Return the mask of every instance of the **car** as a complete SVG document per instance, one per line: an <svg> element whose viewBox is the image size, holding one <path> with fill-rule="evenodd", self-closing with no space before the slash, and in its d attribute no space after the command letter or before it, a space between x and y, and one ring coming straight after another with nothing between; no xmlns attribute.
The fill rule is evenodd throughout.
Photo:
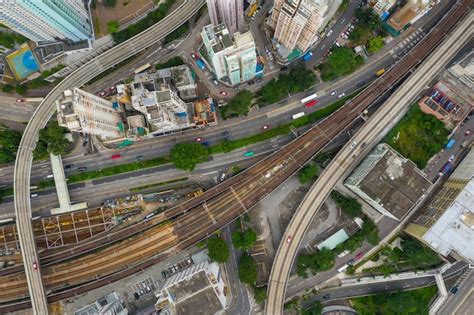
<svg viewBox="0 0 474 315"><path fill-rule="evenodd" d="M203 146L207 147L211 144L210 143L209 141L205 141L201 143Z"/></svg>
<svg viewBox="0 0 474 315"><path fill-rule="evenodd" d="M327 294L323 296L323 300L326 300L330 298L330 294Z"/></svg>
<svg viewBox="0 0 474 315"><path fill-rule="evenodd" d="M225 136L230 134L229 133L228 131L224 131L220 133L222 134L221 135Z"/></svg>
<svg viewBox="0 0 474 315"><path fill-rule="evenodd" d="M333 31L331 28L327 33L326 35L327 37L331 35L333 32Z"/></svg>
<svg viewBox="0 0 474 315"><path fill-rule="evenodd" d="M18 103L22 103L26 101L25 99L21 98L17 98L16 101Z"/></svg>
<svg viewBox="0 0 474 315"><path fill-rule="evenodd" d="M452 294L456 294L458 291L458 287L453 287L450 291Z"/></svg>
<svg viewBox="0 0 474 315"><path fill-rule="evenodd" d="M38 270L38 265L36 261L34 261L32 265L33 265L33 269L36 270Z"/></svg>
<svg viewBox="0 0 474 315"><path fill-rule="evenodd" d="M270 128L270 125L263 125L262 128L262 130L266 130Z"/></svg>
<svg viewBox="0 0 474 315"><path fill-rule="evenodd" d="M87 170L87 167L80 167L79 166L78 171L81 171L82 172Z"/></svg>
<svg viewBox="0 0 474 315"><path fill-rule="evenodd" d="M193 53L191 53L191 57L195 60L197 60L199 58L197 54Z"/></svg>
<svg viewBox="0 0 474 315"><path fill-rule="evenodd" d="M448 160L449 162L453 162L455 158L455 155L454 154L450 156Z"/></svg>
<svg viewBox="0 0 474 315"><path fill-rule="evenodd" d="M357 255L356 253L355 260L358 260L362 258L364 254L363 252L359 252Z"/></svg>
<svg viewBox="0 0 474 315"><path fill-rule="evenodd" d="M136 292L134 292L134 296L135 300L138 300L140 297L138 293Z"/></svg>
<svg viewBox="0 0 474 315"><path fill-rule="evenodd" d="M99 97L100 95L101 97L106 95L106 93L107 92L103 91L99 93Z"/></svg>
<svg viewBox="0 0 474 315"><path fill-rule="evenodd" d="M144 159L143 155L138 155L140 156L136 156L135 160L138 161L142 161Z"/></svg>
<svg viewBox="0 0 474 315"><path fill-rule="evenodd" d="M200 142L204 139L201 137L197 137L195 140L195 141Z"/></svg>
<svg viewBox="0 0 474 315"><path fill-rule="evenodd" d="M221 177L220 178L220 182L223 182L224 181L226 177L226 173L222 173Z"/></svg>
<svg viewBox="0 0 474 315"><path fill-rule="evenodd" d="M355 140L350 146L350 149L354 149L356 147L357 143Z"/></svg>
<svg viewBox="0 0 474 315"><path fill-rule="evenodd" d="M364 82L359 82L357 85L357 87L362 87L364 84Z"/></svg>
<svg viewBox="0 0 474 315"><path fill-rule="evenodd" d="M37 193L33 193L29 195L31 196L29 197L34 198L38 196L38 194Z"/></svg>
<svg viewBox="0 0 474 315"><path fill-rule="evenodd" d="M341 44L340 46L339 42L336 41L335 44L337 47L341 47Z"/></svg>
<svg viewBox="0 0 474 315"><path fill-rule="evenodd" d="M117 159L121 158L121 154L115 154L111 156L111 159L115 160L113 159Z"/></svg>
<svg viewBox="0 0 474 315"><path fill-rule="evenodd" d="M330 95L332 96L336 95L337 92L335 90L331 92Z"/></svg>
<svg viewBox="0 0 474 315"><path fill-rule="evenodd" d="M218 81L214 79L213 82L215 85L218 85Z"/></svg>
<svg viewBox="0 0 474 315"><path fill-rule="evenodd" d="M471 130L469 129L467 130L466 131L464 135L466 136L469 136L471 134Z"/></svg>
<svg viewBox="0 0 474 315"><path fill-rule="evenodd" d="M292 236L288 236L286 242L289 243L291 242L292 238Z"/></svg>
<svg viewBox="0 0 474 315"><path fill-rule="evenodd" d="M342 93L338 95L337 98L339 99L345 96L345 93Z"/></svg>
<svg viewBox="0 0 474 315"><path fill-rule="evenodd" d="M66 165L65 168L66 169L72 169L74 166L74 164L68 164L70 165Z"/></svg>
<svg viewBox="0 0 474 315"><path fill-rule="evenodd" d="M220 91L220 94L226 96L227 94L228 93L224 91Z"/></svg>
<svg viewBox="0 0 474 315"><path fill-rule="evenodd" d="M111 86L109 89L113 91L114 90L117 88L115 86Z"/></svg>
<svg viewBox="0 0 474 315"><path fill-rule="evenodd" d="M353 265L355 263L355 259L351 259L346 263L349 265Z"/></svg>

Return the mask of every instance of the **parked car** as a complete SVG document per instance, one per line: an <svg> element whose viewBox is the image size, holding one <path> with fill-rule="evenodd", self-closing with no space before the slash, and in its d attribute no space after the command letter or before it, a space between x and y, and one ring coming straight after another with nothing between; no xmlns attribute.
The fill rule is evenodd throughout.
<svg viewBox="0 0 474 315"><path fill-rule="evenodd" d="M111 156L111 160L112 158L113 160L121 158L121 154L115 154Z"/></svg>
<svg viewBox="0 0 474 315"><path fill-rule="evenodd" d="M342 93L338 95L337 98L339 99L345 96L345 93Z"/></svg>
<svg viewBox="0 0 474 315"><path fill-rule="evenodd" d="M356 260L358 260L362 258L364 254L363 252L359 252L355 257Z"/></svg>
<svg viewBox="0 0 474 315"><path fill-rule="evenodd" d="M215 85L218 85L218 81L214 79L213 82Z"/></svg>
<svg viewBox="0 0 474 315"><path fill-rule="evenodd" d="M458 287L453 287L450 291L452 294L456 294L458 291Z"/></svg>
<svg viewBox="0 0 474 315"><path fill-rule="evenodd" d="M80 167L79 166L78 171L81 171L82 172L87 170L87 167Z"/></svg>

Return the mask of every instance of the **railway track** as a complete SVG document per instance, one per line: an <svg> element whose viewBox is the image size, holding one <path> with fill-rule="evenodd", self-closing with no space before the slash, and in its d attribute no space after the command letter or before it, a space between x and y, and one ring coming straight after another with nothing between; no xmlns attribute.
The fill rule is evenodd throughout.
<svg viewBox="0 0 474 315"><path fill-rule="evenodd" d="M56 268L68 271L62 278L62 282L68 282L68 277L77 281L71 273L71 265L76 261L56 263L60 260L51 257L49 262L51 266L44 269L46 288L52 292L47 299L52 302L94 289L123 278L158 262L195 243L230 222L253 206L290 176L356 118L385 91L402 78L434 48L439 40L429 33L425 39L417 46L415 51L404 58L392 69L342 108L273 155L271 155L239 175L214 188L202 195L164 213L153 223L144 222L134 227L136 235L139 231L139 227L145 227L149 233L157 233L156 222L170 220L177 240L175 244L167 244L147 258L143 255L138 259L143 262L137 263L120 258L120 266L129 266L113 272L107 270L96 280L88 275L82 274L75 287L71 288L57 287L50 287L46 277ZM459 1L447 19L443 19L434 30L437 35L446 34L466 10L471 1ZM150 244L144 241L137 241L133 239L126 242L129 251L139 251ZM0 311L10 311L28 307L30 302L23 302L0 305ZM16 277L16 290L26 290L26 281L20 281L24 275L2 275L0 279L0 283L12 276ZM126 239L131 231L117 231L118 236L122 233L122 240ZM86 255L84 259L92 264L94 260L93 255ZM0 293L0 297L4 303L8 301L11 295L7 297ZM98 248L95 242L85 253ZM100 246L107 246L110 242L106 238ZM47 256L42 263L48 263ZM3 292L9 291L6 285Z"/></svg>

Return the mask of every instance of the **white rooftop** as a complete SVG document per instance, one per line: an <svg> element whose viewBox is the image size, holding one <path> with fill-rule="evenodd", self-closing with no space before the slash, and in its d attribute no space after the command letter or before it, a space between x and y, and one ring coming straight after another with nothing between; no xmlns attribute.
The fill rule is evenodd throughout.
<svg viewBox="0 0 474 315"><path fill-rule="evenodd" d="M474 263L474 179L471 179L470 181L457 197L453 203L422 238L434 249L441 254L445 256L454 251L472 263Z"/></svg>

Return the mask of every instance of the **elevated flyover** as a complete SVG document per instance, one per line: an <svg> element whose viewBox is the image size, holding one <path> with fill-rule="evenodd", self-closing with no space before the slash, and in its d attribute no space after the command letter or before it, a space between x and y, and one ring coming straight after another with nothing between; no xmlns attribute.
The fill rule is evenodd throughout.
<svg viewBox="0 0 474 315"><path fill-rule="evenodd" d="M286 230L273 264L268 287L268 296L266 304L265 313L271 315L283 313L283 307L285 299L285 292L289 276L301 242L310 223L337 182L343 179L364 155L381 139L382 135L402 117L413 100L436 76L444 67L469 40L474 32L472 11L450 34L450 29L457 23L466 11L467 5L472 1L465 1L459 2L425 38L417 47L400 61L412 59L416 60L422 58L423 46L436 41L442 42L427 60L422 63L415 72L407 80L381 107L364 125L338 154L313 185L296 212ZM400 63L380 79L383 80L399 67ZM293 237L289 244L285 241L289 236ZM350 148L354 142L358 143L354 148ZM362 143L366 144L363 148Z"/></svg>
<svg viewBox="0 0 474 315"><path fill-rule="evenodd" d="M14 175L14 198L16 221L19 240L22 251L22 256L28 285L28 289L34 313L43 315L48 313L46 296L41 275L41 268L34 269L33 265L39 263L31 222L30 183L30 176L32 161L32 153L37 143L39 130L44 128L56 109L55 102L64 90L83 85L99 74L115 65L163 39L167 35L176 29L195 14L205 2L204 0L184 0L183 4L161 21L141 33L98 56L73 72L56 86L46 97L35 111L23 134L16 157Z"/></svg>

